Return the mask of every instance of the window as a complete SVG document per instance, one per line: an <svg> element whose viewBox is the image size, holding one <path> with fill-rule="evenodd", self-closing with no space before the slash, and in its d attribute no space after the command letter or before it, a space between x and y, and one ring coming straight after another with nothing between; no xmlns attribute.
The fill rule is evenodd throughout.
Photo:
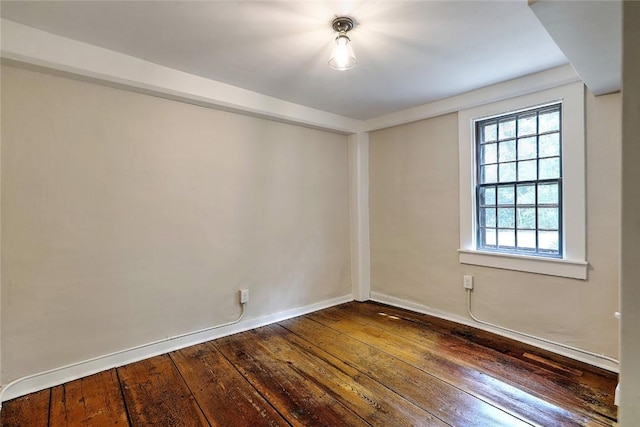
<svg viewBox="0 0 640 427"><path fill-rule="evenodd" d="M555 104L481 120L475 121L476 159L476 228L478 249L508 252L537 256L562 257L562 247L561 220L562 216L561 137L561 103Z"/></svg>
<svg viewBox="0 0 640 427"><path fill-rule="evenodd" d="M460 239L460 263L581 279L587 279L584 120L584 87L581 81L496 102L486 103L458 112L459 133ZM487 92L488 99L494 94Z"/></svg>

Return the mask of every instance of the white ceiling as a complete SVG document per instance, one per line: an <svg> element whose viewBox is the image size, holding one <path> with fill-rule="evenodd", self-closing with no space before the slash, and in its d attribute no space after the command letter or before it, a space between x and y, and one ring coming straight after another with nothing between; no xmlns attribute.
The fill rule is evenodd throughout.
<svg viewBox="0 0 640 427"><path fill-rule="evenodd" d="M1 12L3 18L66 37L134 56L155 63L299 104L361 120L370 119L567 63L566 58L545 30L524 0L510 1L335 1L331 2L289 1L128 2L108 1L2 1ZM331 70L327 63L334 35L330 27L331 20L337 15L349 15L357 21L356 27L350 34L358 62L355 69L343 72Z"/></svg>
<svg viewBox="0 0 640 427"><path fill-rule="evenodd" d="M599 95L617 91L621 89L622 57L622 0L568 2L543 0L532 3L532 10L558 45L589 88L594 94Z"/></svg>

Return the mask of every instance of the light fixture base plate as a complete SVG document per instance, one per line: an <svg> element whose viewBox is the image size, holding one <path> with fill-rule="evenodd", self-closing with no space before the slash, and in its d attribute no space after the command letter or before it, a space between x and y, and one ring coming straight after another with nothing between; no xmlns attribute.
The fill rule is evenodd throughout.
<svg viewBox="0 0 640 427"><path fill-rule="evenodd" d="M337 32L347 32L353 29L354 25L354 22L352 18L346 17L338 17L333 20L332 25L333 29Z"/></svg>

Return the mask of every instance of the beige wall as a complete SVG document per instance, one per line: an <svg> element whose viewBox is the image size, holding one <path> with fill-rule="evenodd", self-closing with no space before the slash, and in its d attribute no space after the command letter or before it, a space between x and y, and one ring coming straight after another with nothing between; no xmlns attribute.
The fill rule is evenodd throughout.
<svg viewBox="0 0 640 427"><path fill-rule="evenodd" d="M621 118L621 95L615 94L596 98L587 93L587 249L590 266L588 281L577 280L460 264L458 260L459 234L458 129L456 113L375 132L370 136L370 218L371 240L371 291L407 300L446 313L467 318L465 292L462 286L463 273L475 276L474 314L486 321L584 349L618 357L618 324L613 315L618 309L618 287Z"/></svg>
<svg viewBox="0 0 640 427"><path fill-rule="evenodd" d="M640 146L639 142L640 128L640 51L637 46L640 35L640 3L625 1L623 8L623 43L624 47L623 58L623 109L622 220L623 236L622 240L621 281L622 326L621 331L621 386L620 427L636 427L640 425L640 282L640 207Z"/></svg>
<svg viewBox="0 0 640 427"><path fill-rule="evenodd" d="M273 313L351 294L350 276L347 137L223 112L15 68L2 67L2 383L37 372L235 319L238 312L237 289L251 289L247 318Z"/></svg>

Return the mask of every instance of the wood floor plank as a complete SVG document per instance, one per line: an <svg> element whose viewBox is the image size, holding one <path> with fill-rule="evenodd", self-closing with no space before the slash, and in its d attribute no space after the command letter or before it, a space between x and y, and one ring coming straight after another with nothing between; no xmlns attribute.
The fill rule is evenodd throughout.
<svg viewBox="0 0 640 427"><path fill-rule="evenodd" d="M46 427L48 424L50 397L51 389L46 389L41 391L29 394L3 403L1 413L0 424L5 427Z"/></svg>
<svg viewBox="0 0 640 427"><path fill-rule="evenodd" d="M49 423L53 423L55 425L67 425L67 420L65 407L64 400L65 395L64 390L66 384L62 384L51 388L51 400L49 416Z"/></svg>
<svg viewBox="0 0 640 427"><path fill-rule="evenodd" d="M362 372L307 341L278 325L271 325L254 331L263 342L268 342L268 349L304 376L312 378L331 395L372 425L393 426L447 425L434 415L414 404L368 376L362 375Z"/></svg>
<svg viewBox="0 0 640 427"><path fill-rule="evenodd" d="M206 343L169 353L211 425L223 427L236 426L289 426L282 416L267 402L211 343Z"/></svg>
<svg viewBox="0 0 640 427"><path fill-rule="evenodd" d="M165 354L117 368L124 394L126 404L131 422L133 426L205 426L209 425L204 415L198 406L194 398L169 356Z"/></svg>
<svg viewBox="0 0 640 427"><path fill-rule="evenodd" d="M68 426L96 426L111 425L128 426L128 420L117 375L115 369L112 369L58 386L52 389L51 405L49 427Z"/></svg>
<svg viewBox="0 0 640 427"><path fill-rule="evenodd" d="M361 371L405 398L438 417L449 424L457 426L482 425L497 427L506 426L531 425L441 380L390 355L319 323L304 317L299 317L279 323L292 332L312 343ZM546 417L549 423L558 421L557 419Z"/></svg>
<svg viewBox="0 0 640 427"><path fill-rule="evenodd" d="M255 334L250 331L215 340L214 344L234 365L243 375L285 418L289 423L296 427L313 426L369 426L365 421L326 393L326 390L294 370L289 365L274 358L255 338Z"/></svg>
<svg viewBox="0 0 640 427"><path fill-rule="evenodd" d="M494 377L457 361L455 356L445 355L429 346L420 344L404 338L401 333L393 333L377 327L350 320L330 309L321 312L311 313L308 317L342 332L354 338L388 353L428 373L433 373L445 381L495 406L515 414L520 418L543 425L550 425L547 418L550 413L557 419L564 419L568 425L611 425L611 421L606 419L594 420L582 414L548 402L543 398L531 394L499 378Z"/></svg>
<svg viewBox="0 0 640 427"><path fill-rule="evenodd" d="M415 322L415 317L405 319L401 310L385 309L387 315L375 315L370 311L372 306L361 306L364 312L350 304L326 310L325 314L330 315L334 313L359 323L379 327L393 334L398 334L400 330L403 337L432 349L442 355L495 377L503 379L520 388L541 397L550 397L561 406L572 408L606 423L611 423L616 417L616 409L613 403L613 392L616 382L610 381L611 394L603 393L603 384L597 387L585 382L585 375L574 375L569 371L559 372L559 369L551 370L546 366L531 363L526 357L517 358L480 345L448 332L443 332L442 328L429 325L422 316L422 322Z"/></svg>

